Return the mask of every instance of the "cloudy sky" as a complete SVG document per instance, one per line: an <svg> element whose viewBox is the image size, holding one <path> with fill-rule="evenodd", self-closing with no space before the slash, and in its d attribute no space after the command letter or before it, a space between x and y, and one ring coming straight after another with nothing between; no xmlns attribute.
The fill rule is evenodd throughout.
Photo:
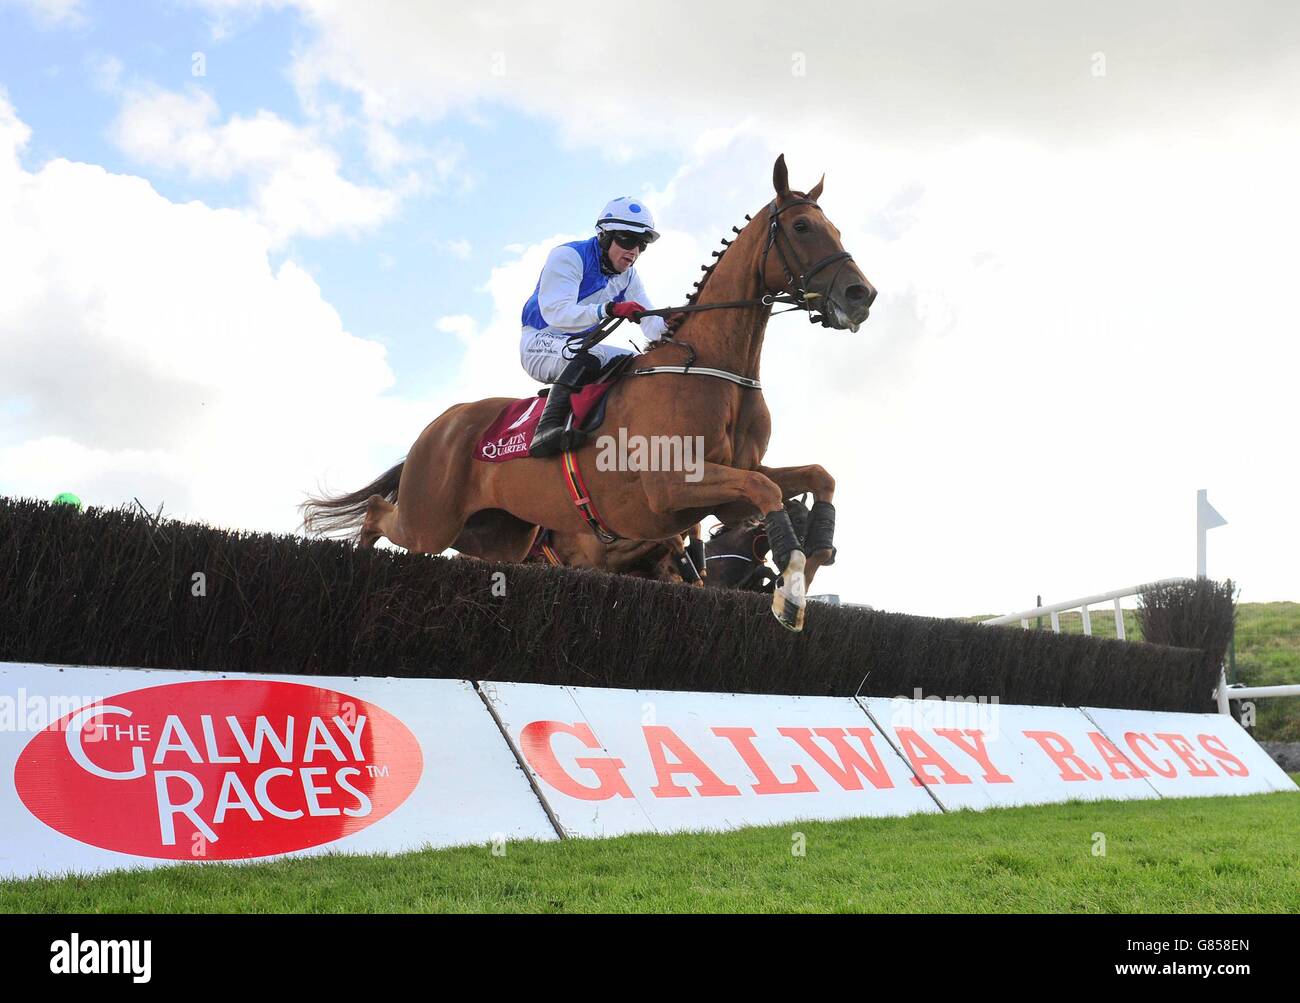
<svg viewBox="0 0 1300 1003"><path fill-rule="evenodd" d="M94 505L130 502L226 526L292 531L305 491L356 488L402 456L425 423L453 402L536 389L518 363L519 312L550 246L585 235L604 201L629 192L648 200L665 234L638 266L657 304L678 303L720 237L770 198L771 161L784 151L796 188L827 176L823 206L881 296L857 335L774 318L762 370L775 422L768 463L822 462L837 478L839 561L814 588L887 609L943 615L997 612L1195 571L1195 491L1203 487L1230 524L1210 534L1209 574L1241 581L1243 601L1300 600L1300 465L1296 462L1300 240L1300 6L1270 3L764 3L435 3L321 0L0 0L0 494L45 497L70 489Z"/></svg>

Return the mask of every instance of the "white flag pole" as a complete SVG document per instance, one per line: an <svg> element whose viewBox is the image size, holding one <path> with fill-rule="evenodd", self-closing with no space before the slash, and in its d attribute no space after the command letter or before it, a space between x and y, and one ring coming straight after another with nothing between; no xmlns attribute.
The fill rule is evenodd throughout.
<svg viewBox="0 0 1300 1003"><path fill-rule="evenodd" d="M1206 533L1210 529L1225 525L1228 521L1207 501L1207 489L1200 489L1197 493L1197 578L1206 577Z"/></svg>

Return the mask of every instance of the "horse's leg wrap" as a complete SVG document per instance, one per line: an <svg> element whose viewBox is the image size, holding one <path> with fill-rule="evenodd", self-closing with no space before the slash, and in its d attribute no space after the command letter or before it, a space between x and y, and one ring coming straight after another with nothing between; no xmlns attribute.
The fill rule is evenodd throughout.
<svg viewBox="0 0 1300 1003"><path fill-rule="evenodd" d="M698 570L705 568L705 558L704 543L702 539L692 537L687 544L685 549L692 562L694 568Z"/></svg>
<svg viewBox="0 0 1300 1003"><path fill-rule="evenodd" d="M806 579L804 573L805 557L787 511L783 508L769 513L764 518L765 529L773 559L781 575L780 586L774 590L772 610L778 621L789 630L798 631L803 629Z"/></svg>
<svg viewBox="0 0 1300 1003"><path fill-rule="evenodd" d="M810 515L809 509L797 498L785 499L784 508L791 518L791 522L797 537L801 542L806 539ZM810 553L807 547L803 547L805 553Z"/></svg>
<svg viewBox="0 0 1300 1003"><path fill-rule="evenodd" d="M784 572L792 552L802 549L787 511L779 509L765 515L764 523L773 560L779 572Z"/></svg>
<svg viewBox="0 0 1300 1003"><path fill-rule="evenodd" d="M833 542L836 515L834 505L827 501L816 501L812 507L808 529L805 539L804 552L810 555L819 550L827 549L831 550L831 558L824 563L827 565L834 564L836 552Z"/></svg>
<svg viewBox="0 0 1300 1003"><path fill-rule="evenodd" d="M694 584L702 580L688 548L674 559L683 580L687 584Z"/></svg>

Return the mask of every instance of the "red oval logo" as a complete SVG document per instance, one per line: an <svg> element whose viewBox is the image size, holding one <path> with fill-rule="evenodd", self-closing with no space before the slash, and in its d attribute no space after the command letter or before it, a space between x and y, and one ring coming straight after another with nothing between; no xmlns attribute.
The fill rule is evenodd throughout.
<svg viewBox="0 0 1300 1003"><path fill-rule="evenodd" d="M220 679L175 683L131 691L72 712L33 738L20 754L14 773L15 789L26 807L45 824L79 841L110 850L155 858L228 860L266 856L321 845L363 830L396 809L413 791L423 771L422 751L414 735L399 719L365 700L310 685L258 679Z"/></svg>

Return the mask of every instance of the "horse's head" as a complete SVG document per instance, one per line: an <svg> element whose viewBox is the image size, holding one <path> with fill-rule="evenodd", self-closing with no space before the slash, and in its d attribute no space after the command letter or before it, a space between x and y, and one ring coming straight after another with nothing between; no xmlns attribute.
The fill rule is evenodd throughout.
<svg viewBox="0 0 1300 1003"><path fill-rule="evenodd" d="M659 541L642 541L620 540L606 546L606 568L611 572L663 582L682 584L687 582L680 562L686 546L680 537ZM690 584L703 585L698 578Z"/></svg>
<svg viewBox="0 0 1300 1003"><path fill-rule="evenodd" d="M705 547L708 572L705 583L709 587L771 592L778 574L766 562L770 548L764 522L761 518L753 517L734 524L714 526ZM785 499L784 506L801 545L806 535L811 513L802 496Z"/></svg>
<svg viewBox="0 0 1300 1003"><path fill-rule="evenodd" d="M776 197L761 218L768 230L761 269L766 292L804 294L813 309L820 311L825 325L856 331L866 319L877 292L842 246L840 232L816 203L824 188L824 176L807 194L789 189L787 168L782 154L775 162L773 178Z"/></svg>
<svg viewBox="0 0 1300 1003"><path fill-rule="evenodd" d="M775 576L770 575L765 563L768 547L766 533L761 519L751 518L735 524L714 526L705 545L707 573L705 582L708 587L731 589L740 588L757 591L771 591L771 581Z"/></svg>

